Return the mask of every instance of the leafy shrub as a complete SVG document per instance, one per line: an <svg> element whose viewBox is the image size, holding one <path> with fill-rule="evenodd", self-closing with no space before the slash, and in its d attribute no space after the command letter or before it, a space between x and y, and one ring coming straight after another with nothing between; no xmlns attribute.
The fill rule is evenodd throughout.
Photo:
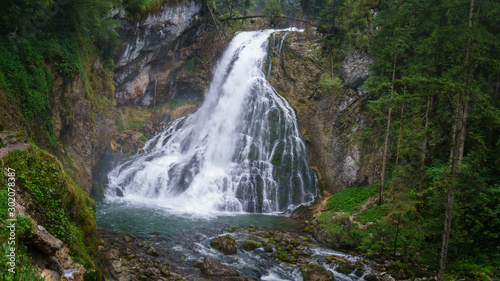
<svg viewBox="0 0 500 281"><path fill-rule="evenodd" d="M364 224L368 222L375 222L380 219L387 214L387 212L385 206L368 206L367 209L358 214L356 217L360 222Z"/></svg>

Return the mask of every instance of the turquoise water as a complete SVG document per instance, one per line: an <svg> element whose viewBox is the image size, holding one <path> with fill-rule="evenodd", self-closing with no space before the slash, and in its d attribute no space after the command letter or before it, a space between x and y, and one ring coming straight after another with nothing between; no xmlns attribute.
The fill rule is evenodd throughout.
<svg viewBox="0 0 500 281"><path fill-rule="evenodd" d="M183 274L194 275L194 280L201 278L201 271L192 265L203 260L205 256L210 256L238 271L242 275L258 280L271 281L303 281L299 268L272 258L262 247L250 252L239 249L237 255L226 255L210 246L211 239L217 236L227 234L228 227L235 226L246 227L253 224L262 230L262 227L269 229L280 229L292 235L299 228L304 226L303 222L297 221L285 216L249 214L224 214L205 216L173 213L168 209L136 203L114 201L110 202L103 201L98 203L96 216L98 225L112 231L130 235L144 239L154 239L157 248L169 249L169 259L177 271ZM348 275L341 274L334 270L339 264L328 262L327 257L331 255L342 257L353 262L360 261L362 258L329 249L315 243L311 238L306 247L311 256L307 257L308 261L320 264L334 273L336 280L345 281L360 281L365 279L356 276L354 271ZM230 234L240 245L242 241L259 239L255 234L242 230ZM371 271L366 265L363 270L365 274Z"/></svg>
<svg viewBox="0 0 500 281"><path fill-rule="evenodd" d="M175 235L185 232L192 233L201 230L208 230L212 231L236 225L241 226L255 225L261 227L278 229L281 228L295 228L300 226L300 223L288 217L273 215L243 214L221 214L217 216L199 216L176 214L169 213L165 208L157 207L149 207L144 205L114 202L111 203L105 202L98 203L96 216L98 225L120 233L141 234L148 234L154 232L167 235Z"/></svg>

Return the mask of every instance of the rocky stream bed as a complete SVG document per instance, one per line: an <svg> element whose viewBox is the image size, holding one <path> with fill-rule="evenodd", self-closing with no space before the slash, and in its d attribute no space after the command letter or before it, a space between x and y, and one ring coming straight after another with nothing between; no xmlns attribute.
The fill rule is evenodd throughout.
<svg viewBox="0 0 500 281"><path fill-rule="evenodd" d="M252 225L244 226L233 226L216 229L207 228L180 234L163 234L158 232L136 235L115 232L102 227L98 228L99 244L98 249L100 262L104 272L114 280L282 280L386 280L405 279L402 272L398 272L388 263L369 260L363 257L336 251L321 245L301 229L307 226L306 222L299 222L295 228L271 229ZM390 275L386 270L392 270Z"/></svg>

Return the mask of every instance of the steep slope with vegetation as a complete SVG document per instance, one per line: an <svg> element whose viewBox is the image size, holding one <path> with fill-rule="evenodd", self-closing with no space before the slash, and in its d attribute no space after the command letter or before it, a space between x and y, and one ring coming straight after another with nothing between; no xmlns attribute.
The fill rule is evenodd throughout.
<svg viewBox="0 0 500 281"><path fill-rule="evenodd" d="M113 80L113 63L111 57L118 40L115 30L117 23L107 15L112 7L112 1L5 1L1 3L2 16L0 20L0 90L3 104L1 126L1 130L25 130L30 138L59 157L68 171L87 192L91 190L91 168L109 141L110 130L109 121L114 119L113 100L114 89Z"/></svg>
<svg viewBox="0 0 500 281"><path fill-rule="evenodd" d="M368 51L376 60L369 80L364 86L370 95L364 111L372 125L364 127L363 137L378 147L375 155L363 155L378 160L380 169L372 171L381 179L377 186L367 187L366 196L356 193L337 194L329 200L328 211L317 219L319 235L334 246L365 251L373 256L397 259L409 264L414 263L438 271L438 279L462 275L466 278L479 279L498 278L500 265L498 225L500 181L499 174L499 83L500 71L498 15L500 7L496 1L409 1L303 1L304 8L311 7L310 13L323 23L324 42L323 55L331 60L331 79L341 76L341 60L353 50ZM352 201L353 207L346 208L344 202L360 196L364 198ZM367 207L362 205L369 198Z"/></svg>

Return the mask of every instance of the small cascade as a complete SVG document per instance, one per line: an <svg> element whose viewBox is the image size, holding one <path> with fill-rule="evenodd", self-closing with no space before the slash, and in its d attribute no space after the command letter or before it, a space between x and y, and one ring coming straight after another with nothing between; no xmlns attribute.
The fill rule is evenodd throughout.
<svg viewBox="0 0 500 281"><path fill-rule="evenodd" d="M308 165L305 143L299 131L294 110L269 84L262 70L267 54L269 38L276 30L239 32L230 43L214 71L213 80L209 88L204 102L195 114L175 120L167 125L163 131L145 144L144 153L129 158L117 166L108 174L109 184L106 190L106 199L159 205L175 212L190 213L234 212L267 213L281 213L311 202L319 195L316 176ZM280 53L285 36L292 30L285 30L278 43Z"/></svg>
<svg viewBox="0 0 500 281"><path fill-rule="evenodd" d="M64 269L62 265L60 263L55 256L50 256L50 257L55 264L58 269L58 271L64 279L62 280L73 280L75 279L74 275L80 273L80 270L78 269Z"/></svg>
<svg viewBox="0 0 500 281"><path fill-rule="evenodd" d="M270 40L271 46L268 47L271 49L275 48L276 44L276 40L278 40L278 58L281 59L281 55L284 41L291 31L287 29L287 31L279 33L272 37L272 40ZM272 55L268 55L268 64L267 75L266 77L268 81L270 80L270 76L272 71L272 60L273 56ZM281 36L281 38L278 37Z"/></svg>

